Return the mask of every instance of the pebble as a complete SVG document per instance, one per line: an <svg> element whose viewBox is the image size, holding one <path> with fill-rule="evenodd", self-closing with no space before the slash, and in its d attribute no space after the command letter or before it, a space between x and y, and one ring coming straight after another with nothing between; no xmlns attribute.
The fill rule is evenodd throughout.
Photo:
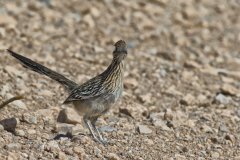
<svg viewBox="0 0 240 160"><path fill-rule="evenodd" d="M21 147L22 146L18 143L10 143L5 146L7 150L11 150L9 151L14 150L19 150Z"/></svg>
<svg viewBox="0 0 240 160"><path fill-rule="evenodd" d="M219 130L223 132L229 132L229 130L225 124L221 124L219 127Z"/></svg>
<svg viewBox="0 0 240 160"><path fill-rule="evenodd" d="M15 133L17 136L21 136L21 137L25 136L25 132L23 130L17 129L16 128Z"/></svg>
<svg viewBox="0 0 240 160"><path fill-rule="evenodd" d="M113 127L106 125L108 126L103 126L98 129L102 132L110 132L117 131L117 129Z"/></svg>
<svg viewBox="0 0 240 160"><path fill-rule="evenodd" d="M29 129L28 128L27 133L31 135L36 134L36 130L34 129Z"/></svg>
<svg viewBox="0 0 240 160"><path fill-rule="evenodd" d="M26 104L21 100L18 100L11 103L14 105L19 109L27 110Z"/></svg>
<svg viewBox="0 0 240 160"><path fill-rule="evenodd" d="M11 74L9 75L16 77L14 76L18 76L21 77L22 73L22 71L21 71L15 67L11 66L5 66L5 68L4 68L8 74Z"/></svg>
<svg viewBox="0 0 240 160"><path fill-rule="evenodd" d="M3 131L4 130L4 126L0 124L0 131Z"/></svg>
<svg viewBox="0 0 240 160"><path fill-rule="evenodd" d="M227 84L224 84L223 87L222 85L220 89L223 94L232 96L236 96L240 94L240 91L231 85Z"/></svg>
<svg viewBox="0 0 240 160"><path fill-rule="evenodd" d="M23 121L24 121L30 124L37 124L37 117L34 115L32 115L33 113L32 114L28 113L24 113L23 116Z"/></svg>
<svg viewBox="0 0 240 160"><path fill-rule="evenodd" d="M82 121L82 117L73 109L71 108L68 108L61 110L59 113L57 120L57 122L65 123L74 124L80 123L81 125Z"/></svg>
<svg viewBox="0 0 240 160"><path fill-rule="evenodd" d="M228 97L220 93L221 94L219 94L215 97L215 101L218 103L222 104L226 104L225 105L230 103L232 100L232 98L230 97Z"/></svg>
<svg viewBox="0 0 240 160"><path fill-rule="evenodd" d="M149 92L148 94L142 95L139 96L140 101L144 103L149 103L147 104L151 103L151 98L152 96Z"/></svg>
<svg viewBox="0 0 240 160"><path fill-rule="evenodd" d="M87 156L86 155L85 151L82 147L78 146L76 146L72 149L74 150L72 151L78 155L80 159L85 159L83 158Z"/></svg>
<svg viewBox="0 0 240 160"><path fill-rule="evenodd" d="M45 146L45 150L50 152L53 153L58 153L60 150L59 146L57 142L58 141L52 141L48 142Z"/></svg>
<svg viewBox="0 0 240 160"><path fill-rule="evenodd" d="M145 139L144 142L148 145L152 146L154 144L153 140L149 139Z"/></svg>
<svg viewBox="0 0 240 160"><path fill-rule="evenodd" d="M172 121L173 119L173 112L169 109L167 109L164 115L164 120Z"/></svg>
<svg viewBox="0 0 240 160"><path fill-rule="evenodd" d="M94 28L95 27L95 23L91 15L88 14L83 17L83 21L87 23L90 28Z"/></svg>
<svg viewBox="0 0 240 160"><path fill-rule="evenodd" d="M125 80L124 87L127 89L133 89L137 87L138 85L138 81L134 78L129 78Z"/></svg>
<svg viewBox="0 0 240 160"><path fill-rule="evenodd" d="M217 152L212 152L211 155L212 158L219 158L220 156L221 155Z"/></svg>
<svg viewBox="0 0 240 160"><path fill-rule="evenodd" d="M144 134L151 134L152 132L152 130L145 125L138 125L138 129L139 133Z"/></svg>
<svg viewBox="0 0 240 160"><path fill-rule="evenodd" d="M120 160L119 156L114 153L108 153L107 156L108 160Z"/></svg>
<svg viewBox="0 0 240 160"><path fill-rule="evenodd" d="M184 155L176 154L175 155L175 160L186 160L186 157Z"/></svg>
<svg viewBox="0 0 240 160"><path fill-rule="evenodd" d="M0 123L4 128L6 130L12 132L14 132L17 125L18 123L19 125L19 119L12 117L14 118L9 118L1 120Z"/></svg>
<svg viewBox="0 0 240 160"><path fill-rule="evenodd" d="M225 139L231 141L233 144L235 141L236 140L234 135L228 134L225 136Z"/></svg>
<svg viewBox="0 0 240 160"><path fill-rule="evenodd" d="M55 130L58 134L64 134L71 133L72 132L72 128L74 125L73 124L61 123L56 123Z"/></svg>
<svg viewBox="0 0 240 160"><path fill-rule="evenodd" d="M198 15L199 15L197 11L195 11L197 10L192 7L186 7L183 11L184 18L185 17L188 19L196 18L197 16Z"/></svg>
<svg viewBox="0 0 240 160"><path fill-rule="evenodd" d="M60 151L59 150L58 156L59 160L66 160L67 158L67 156L64 152Z"/></svg>
<svg viewBox="0 0 240 160"><path fill-rule="evenodd" d="M190 105L194 104L195 100L195 97L190 94L187 94L187 95L183 97L180 101L181 104L184 105Z"/></svg>
<svg viewBox="0 0 240 160"><path fill-rule="evenodd" d="M201 130L206 133L213 133L213 132L212 128L206 125L202 125L204 126L201 126Z"/></svg>
<svg viewBox="0 0 240 160"><path fill-rule="evenodd" d="M14 152L8 152L7 160L12 160L21 159L20 156L20 154L13 151Z"/></svg>
<svg viewBox="0 0 240 160"><path fill-rule="evenodd" d="M95 146L94 149L94 153L96 157L101 158L102 157L101 153L102 151L98 148Z"/></svg>

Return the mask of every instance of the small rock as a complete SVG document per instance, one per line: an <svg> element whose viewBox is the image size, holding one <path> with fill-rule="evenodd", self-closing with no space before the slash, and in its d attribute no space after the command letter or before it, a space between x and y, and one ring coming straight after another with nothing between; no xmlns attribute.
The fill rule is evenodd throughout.
<svg viewBox="0 0 240 160"><path fill-rule="evenodd" d="M212 152L211 155L212 158L219 158L220 156L221 155L217 152Z"/></svg>
<svg viewBox="0 0 240 160"><path fill-rule="evenodd" d="M213 133L213 132L212 128L206 125L202 125L204 126L201 126L201 130L206 133Z"/></svg>
<svg viewBox="0 0 240 160"><path fill-rule="evenodd" d="M149 139L145 139L144 142L148 145L152 146L154 144L153 140Z"/></svg>
<svg viewBox="0 0 240 160"><path fill-rule="evenodd" d="M97 53L102 53L106 51L102 48L98 46L92 46L94 47L94 51Z"/></svg>
<svg viewBox="0 0 240 160"><path fill-rule="evenodd" d="M86 14L83 18L83 21L87 23L90 28L94 28L95 27L95 23L91 15L89 13L87 16Z"/></svg>
<svg viewBox="0 0 240 160"><path fill-rule="evenodd" d="M4 130L4 126L0 124L0 131L3 131Z"/></svg>
<svg viewBox="0 0 240 160"><path fill-rule="evenodd" d="M30 129L26 131L28 132L27 133L30 135L36 134L36 130L34 129Z"/></svg>
<svg viewBox="0 0 240 160"><path fill-rule="evenodd" d="M164 120L172 121L173 119L173 114L171 110L169 109L167 109L164 115Z"/></svg>
<svg viewBox="0 0 240 160"><path fill-rule="evenodd" d="M119 156L114 153L108 153L107 156L108 160L120 160Z"/></svg>
<svg viewBox="0 0 240 160"><path fill-rule="evenodd" d="M99 158L102 157L101 153L102 151L98 148L95 146L94 148L94 152L95 156Z"/></svg>
<svg viewBox="0 0 240 160"><path fill-rule="evenodd" d="M22 146L18 143L11 143L9 144L8 144L5 146L7 150L11 150L9 151L14 150L19 150L21 147Z"/></svg>
<svg viewBox="0 0 240 160"><path fill-rule="evenodd" d="M92 16L96 18L100 16L100 12L97 8L92 6L90 9L90 11L92 15Z"/></svg>
<svg viewBox="0 0 240 160"><path fill-rule="evenodd" d="M83 152L85 155L85 152L83 148L79 146L75 146L73 149L74 153L79 154L79 152L82 156Z"/></svg>
<svg viewBox="0 0 240 160"><path fill-rule="evenodd" d="M184 63L184 66L187 68L194 69L192 68L197 68L198 69L202 67L195 61L188 61Z"/></svg>
<svg viewBox="0 0 240 160"><path fill-rule="evenodd" d="M219 127L219 130L223 132L229 132L229 130L225 124L221 124Z"/></svg>
<svg viewBox="0 0 240 160"><path fill-rule="evenodd" d="M40 95L44 96L45 97L51 97L55 94L51 91L47 90L41 90L39 94Z"/></svg>
<svg viewBox="0 0 240 160"><path fill-rule="evenodd" d="M6 84L2 86L1 87L0 95L3 97L10 91L11 87L9 84ZM10 95L9 95L10 98L14 96ZM7 95L7 97L8 97L8 96Z"/></svg>
<svg viewBox="0 0 240 160"><path fill-rule="evenodd" d="M15 152L15 151L11 152L8 152L7 160L12 160L21 159L22 158L20 154ZM0 154L0 158L4 159L1 157L1 156Z"/></svg>
<svg viewBox="0 0 240 160"><path fill-rule="evenodd" d="M207 106L208 103L209 105L209 101L208 101L206 96L201 94L197 96L197 100L199 104L200 105Z"/></svg>
<svg viewBox="0 0 240 160"><path fill-rule="evenodd" d="M233 144L235 141L236 140L234 135L228 134L225 136L225 139L231 141Z"/></svg>
<svg viewBox="0 0 240 160"><path fill-rule="evenodd" d="M186 157L184 155L176 154L175 155L175 160L186 160Z"/></svg>
<svg viewBox="0 0 240 160"><path fill-rule="evenodd" d="M125 108L119 108L119 112L128 116L132 118L134 118L131 113L129 109Z"/></svg>
<svg viewBox="0 0 240 160"><path fill-rule="evenodd" d="M143 103L149 103L147 104L151 103L151 98L152 96L149 92L148 94L142 95L139 96L140 101Z"/></svg>
<svg viewBox="0 0 240 160"><path fill-rule="evenodd" d="M25 132L23 130L17 129L16 128L15 133L17 136L21 136L21 137L25 136Z"/></svg>
<svg viewBox="0 0 240 160"><path fill-rule="evenodd" d="M23 121L24 121L30 124L37 124L37 119L35 115L31 115L30 113L25 113L21 116L23 116Z"/></svg>
<svg viewBox="0 0 240 160"><path fill-rule="evenodd" d="M57 142L58 141L52 141L48 142L45 146L45 150L50 152L53 153L58 153L60 150L59 146Z"/></svg>
<svg viewBox="0 0 240 160"><path fill-rule="evenodd" d="M16 127L19 122L20 121L16 118L7 118L9 119L4 119L0 121L0 123L4 128L6 130L10 132L14 132Z"/></svg>
<svg viewBox="0 0 240 160"><path fill-rule="evenodd" d="M240 117L240 109L238 109L236 114L237 114L238 117Z"/></svg>
<svg viewBox="0 0 240 160"><path fill-rule="evenodd" d="M184 105L193 105L195 102L195 97L190 94L187 94L187 95L183 97L180 101L181 104Z"/></svg>
<svg viewBox="0 0 240 160"><path fill-rule="evenodd" d="M73 149L73 152L77 154L78 155L80 159L86 159L85 156L86 158L86 154L83 148L79 146L75 146Z"/></svg>
<svg viewBox="0 0 240 160"><path fill-rule="evenodd" d="M56 123L55 130L58 134L65 134L73 132L72 131L72 127L75 125L71 124L61 123Z"/></svg>
<svg viewBox="0 0 240 160"><path fill-rule="evenodd" d="M110 126L102 126L104 127L100 127L99 130L102 132L110 132L117 131L117 129Z"/></svg>
<svg viewBox="0 0 240 160"><path fill-rule="evenodd" d="M16 106L16 107L20 109L27 110L26 104L22 101L20 100L18 100L11 103Z"/></svg>
<svg viewBox="0 0 240 160"><path fill-rule="evenodd" d="M51 124L51 125L56 123L56 121L55 114L53 114L58 112L58 109L40 109L36 111L35 114L36 116L37 114L38 119L43 120L45 124Z"/></svg>
<svg viewBox="0 0 240 160"><path fill-rule="evenodd" d="M186 19L190 19L195 18L198 14L198 12L196 11L197 10L192 7L187 7L183 10L183 14Z"/></svg>
<svg viewBox="0 0 240 160"><path fill-rule="evenodd" d="M164 120L158 119L153 121L152 120L153 125L157 127L159 127L163 130L165 131L169 131L171 129L167 126L166 122L162 121Z"/></svg>
<svg viewBox="0 0 240 160"><path fill-rule="evenodd" d="M151 121L153 121L159 119L163 119L165 113L163 112L159 112L161 113L150 113L149 117Z"/></svg>
<svg viewBox="0 0 240 160"><path fill-rule="evenodd" d="M215 102L222 104L229 104L232 100L232 98L231 97L227 97L224 95L220 93L221 94L218 94L215 98Z"/></svg>
<svg viewBox="0 0 240 160"><path fill-rule="evenodd" d="M138 85L138 81L134 78L129 78L125 80L124 87L127 89L133 89L137 87Z"/></svg>
<svg viewBox="0 0 240 160"><path fill-rule="evenodd" d="M224 84L223 87L222 85L220 89L223 94L232 96L236 96L240 94L240 91L231 85L227 84Z"/></svg>
<svg viewBox="0 0 240 160"><path fill-rule="evenodd" d="M188 119L186 122L186 126L190 126L188 127L193 128L196 126L196 120Z"/></svg>
<svg viewBox="0 0 240 160"><path fill-rule="evenodd" d="M138 127L139 133L144 134L151 134L152 132L152 130L145 125L138 125Z"/></svg>
<svg viewBox="0 0 240 160"><path fill-rule="evenodd" d="M89 144L93 141L92 140L89 136L81 135L77 135L79 136L74 136L72 139L72 141L77 143L80 144L85 144L83 145Z"/></svg>
<svg viewBox="0 0 240 160"><path fill-rule="evenodd" d="M75 124L80 123L80 124L82 123L82 119L81 117L74 109L70 108L66 108L66 109L61 110L59 113L57 120L57 122L66 123Z"/></svg>
<svg viewBox="0 0 240 160"><path fill-rule="evenodd" d="M21 76L23 73L15 67L11 66L5 66L4 70L10 75L12 76L16 76L21 77Z"/></svg>
<svg viewBox="0 0 240 160"><path fill-rule="evenodd" d="M64 152L60 151L59 150L58 156L59 160L66 160L67 158L66 154Z"/></svg>
<svg viewBox="0 0 240 160"><path fill-rule="evenodd" d="M71 134L72 136L81 134L85 134L87 133L86 129L79 124L76 125L64 123L57 123L55 127L55 131L59 134L65 134L63 135Z"/></svg>
<svg viewBox="0 0 240 160"><path fill-rule="evenodd" d="M0 25L11 25L9 26L14 27L17 23L17 22L12 16L1 14L0 17Z"/></svg>
<svg viewBox="0 0 240 160"><path fill-rule="evenodd" d="M166 93L171 95L182 96L183 95L180 91L179 92L173 84L172 86L171 86L165 91Z"/></svg>
<svg viewBox="0 0 240 160"><path fill-rule="evenodd" d="M88 133L88 130L81 125L80 124L76 124L76 125L72 127L72 132L70 133L74 136L75 135L84 134Z"/></svg>

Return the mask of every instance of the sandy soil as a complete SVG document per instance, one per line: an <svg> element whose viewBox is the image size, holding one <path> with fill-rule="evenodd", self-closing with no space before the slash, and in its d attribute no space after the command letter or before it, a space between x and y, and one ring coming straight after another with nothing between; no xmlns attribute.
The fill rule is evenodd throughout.
<svg viewBox="0 0 240 160"><path fill-rule="evenodd" d="M191 159L240 159L240 40L240 0L221 0L217 1L203 0L187 0L117 1L109 0L97 1L71 0L67 1L41 0L22 1L18 0L0 0L0 103L14 96L23 95L24 99L16 101L0 109L0 159L69 159L73 160L82 159L108 159L112 160L129 159L143 160L156 159L174 159L178 160ZM103 130L103 134L111 142L106 147L93 141L87 130L78 124L70 124L57 122L58 115L61 110L68 107L61 104L68 95L62 86L44 76L37 74L22 67L16 60L6 53L3 49L9 48L39 62L61 73L80 84L104 70L111 60L112 56L113 44L120 39L125 40L129 45L124 84L125 90L121 101L108 113L99 119L98 126ZM73 136L63 136L66 130L71 131ZM76 115L70 118L81 121Z"/></svg>

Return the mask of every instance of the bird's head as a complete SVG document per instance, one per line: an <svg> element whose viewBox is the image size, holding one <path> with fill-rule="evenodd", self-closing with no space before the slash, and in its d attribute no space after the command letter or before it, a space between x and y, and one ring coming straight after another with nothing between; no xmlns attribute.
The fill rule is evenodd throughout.
<svg viewBox="0 0 240 160"><path fill-rule="evenodd" d="M115 50L113 52L113 58L117 58L119 60L123 60L127 55L127 46L125 41L121 40L118 41L114 44L115 48Z"/></svg>

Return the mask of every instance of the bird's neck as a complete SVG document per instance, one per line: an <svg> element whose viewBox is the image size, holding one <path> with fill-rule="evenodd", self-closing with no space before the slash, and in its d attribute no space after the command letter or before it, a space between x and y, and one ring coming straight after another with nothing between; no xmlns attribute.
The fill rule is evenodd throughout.
<svg viewBox="0 0 240 160"><path fill-rule="evenodd" d="M118 58L113 58L113 59L110 65L109 66L106 70L107 73L112 74L122 74L124 67L124 61L122 60L116 59Z"/></svg>
<svg viewBox="0 0 240 160"><path fill-rule="evenodd" d="M104 78L106 83L108 82L112 82L116 83L113 85L121 85L123 77L123 74L124 64L123 60L113 59L111 63L108 67L103 73Z"/></svg>

